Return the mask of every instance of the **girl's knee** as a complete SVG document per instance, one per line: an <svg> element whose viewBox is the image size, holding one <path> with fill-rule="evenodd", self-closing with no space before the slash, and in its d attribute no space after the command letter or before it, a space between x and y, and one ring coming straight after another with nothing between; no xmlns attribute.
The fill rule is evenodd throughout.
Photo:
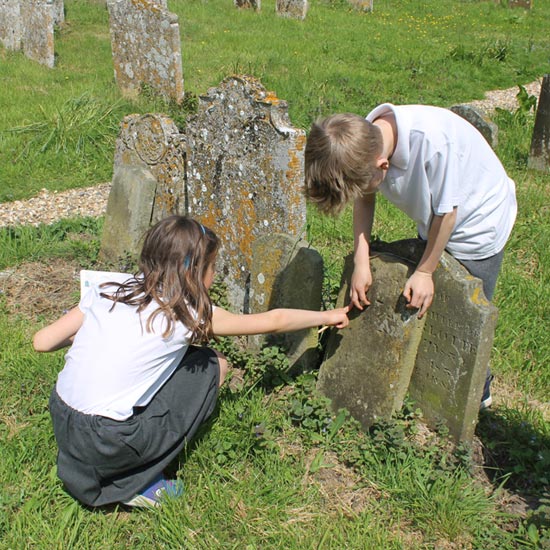
<svg viewBox="0 0 550 550"><path fill-rule="evenodd" d="M219 369L219 387L223 384L228 373L230 368L229 364L225 356L216 350L214 350L216 354L218 359Z"/></svg>

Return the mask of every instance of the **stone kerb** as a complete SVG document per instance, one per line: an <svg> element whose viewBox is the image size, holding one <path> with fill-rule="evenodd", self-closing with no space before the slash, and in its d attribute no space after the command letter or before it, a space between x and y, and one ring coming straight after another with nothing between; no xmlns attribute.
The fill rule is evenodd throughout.
<svg viewBox="0 0 550 550"><path fill-rule="evenodd" d="M260 237L253 242L252 251L250 293L250 313L258 313L277 308L294 308L320 311L322 302L323 260L319 253L302 240L283 234L268 234ZM257 348L266 345L276 345L285 350L289 360L290 369L310 370L318 365L318 337L317 328L288 333L249 337L249 346Z"/></svg>
<svg viewBox="0 0 550 550"><path fill-rule="evenodd" d="M305 20L309 6L307 0L276 0L276 12L279 16Z"/></svg>
<svg viewBox="0 0 550 550"><path fill-rule="evenodd" d="M126 253L138 253L140 246L140 239L149 226L167 215L184 212L184 137L171 119L163 115L147 114L145 115L129 115L123 120L115 151L113 183L107 207L107 211L101 246L102 256L114 260L121 257Z"/></svg>
<svg viewBox="0 0 550 550"><path fill-rule="evenodd" d="M417 355L409 390L411 397L423 411L425 419L430 426L435 427L443 421L456 441L471 442L477 422L481 397L489 363L498 311L484 296L481 281L473 276L457 261L445 252L434 275L435 293L434 301L426 316L426 322ZM425 245L415 239L377 246L375 250L382 250L418 263Z"/></svg>
<svg viewBox="0 0 550 550"><path fill-rule="evenodd" d="M331 399L334 409L345 408L367 429L377 421L390 418L393 412L400 409L408 389L417 351L426 317L418 320L416 310L409 310L401 293L407 279L413 271L412 266L391 255L381 254L370 261L374 281L369 293L371 305L363 311L353 309L350 313L350 325L342 331L332 330L328 342L324 360L319 371L318 390ZM349 303L349 283L353 269L353 257L349 256L346 260L342 284L337 303L339 307Z"/></svg>
<svg viewBox="0 0 550 550"><path fill-rule="evenodd" d="M303 175L303 153L305 145L305 134L303 130L293 128L289 120L287 104L265 89L258 80L248 76L231 76L200 98L198 113L187 121L185 132L187 145L186 160L186 212L197 218L217 232L222 241L218 269L223 273L228 289L228 297L232 307L241 312L248 312L250 308L249 294L252 247L255 240L264 234L283 233L295 237L300 235L306 220L305 199L301 191Z"/></svg>
<svg viewBox="0 0 550 550"><path fill-rule="evenodd" d="M159 3L147 0L107 0L110 19L110 29L115 79L125 96L136 96L145 84L166 99L181 103L184 97L184 87L179 27L177 15L167 11L165 1Z"/></svg>

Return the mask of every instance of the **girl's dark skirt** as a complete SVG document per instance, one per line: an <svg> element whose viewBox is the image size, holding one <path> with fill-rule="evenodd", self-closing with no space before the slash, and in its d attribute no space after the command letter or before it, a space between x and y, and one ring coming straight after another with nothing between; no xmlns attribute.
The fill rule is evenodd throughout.
<svg viewBox="0 0 550 550"><path fill-rule="evenodd" d="M50 399L50 409L58 450L57 467L59 476L69 493L88 506L103 506L111 503L128 501L146 487L174 460L204 421L212 414L217 400L219 380L219 366L217 355L211 349L191 346L174 373L161 388L146 407L134 409L134 414L127 420L119 421L96 415L84 414L71 408L61 400L54 387Z"/></svg>

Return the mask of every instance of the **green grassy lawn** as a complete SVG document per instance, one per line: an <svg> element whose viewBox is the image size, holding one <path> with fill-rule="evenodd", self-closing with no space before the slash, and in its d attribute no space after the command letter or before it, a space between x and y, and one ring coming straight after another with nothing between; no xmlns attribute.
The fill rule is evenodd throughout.
<svg viewBox="0 0 550 550"><path fill-rule="evenodd" d="M63 363L63 352L38 356L29 345L33 333L78 297L78 283L71 274L56 275L56 265L68 269L101 267L97 259L102 220L76 219L37 228L0 228L0 542L0 549L85 548L252 549L499 549L550 548L550 419L547 415L550 398L550 308L546 305L550 289L550 176L526 169L534 111L497 114L500 131L498 154L517 184L519 211L495 295L499 318L491 361L501 393L492 411L481 416L477 431L485 459L448 445L444 429L435 434L425 432L414 404L408 403L396 418L364 434L350 418L333 415L313 389L313 375L289 379L285 374L285 357L270 350L257 357L241 352L230 339L219 344L236 366L245 370L243 385L223 389L215 417L172 468L187 486L183 498L156 511L130 512L122 508L88 511L64 492L55 474L55 445L47 408L49 392ZM340 110L365 113L380 101L432 103L445 106L483 97L483 91L528 83L548 71L550 0L536 0L530 12L509 9L493 2L437 0L375 0L374 14L352 12L344 1L312 1L305 22L276 18L273 2L264 0L261 13L237 11L230 0L171 0L168 8L179 15L186 91L191 96L201 94L231 73L250 73L289 102L291 121L305 129L316 116ZM56 34L56 69L46 69L17 54L0 49L0 202L32 196L40 189L60 190L107 181L111 177L113 148L119 121L126 113L166 110L180 120L184 114L151 98L124 100L114 86L106 6L96 0L65 0L67 22ZM350 210L336 220L308 210L308 240L325 258L327 301L335 295L344 257L352 248ZM373 232L384 241L415 236L414 224L381 199ZM14 290L3 283L14 269L23 299L14 305ZM45 285L27 283L39 271L50 275ZM518 512L518 501L532 505L531 511Z"/></svg>

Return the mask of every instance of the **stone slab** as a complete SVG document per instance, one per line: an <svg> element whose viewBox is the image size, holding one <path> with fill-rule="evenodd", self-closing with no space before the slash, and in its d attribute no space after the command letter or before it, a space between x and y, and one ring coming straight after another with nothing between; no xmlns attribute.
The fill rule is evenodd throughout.
<svg viewBox="0 0 550 550"><path fill-rule="evenodd" d="M550 172L550 75L546 74L543 78L536 114L528 161L528 167L535 170Z"/></svg>
<svg viewBox="0 0 550 550"><path fill-rule="evenodd" d="M371 305L362 312L356 309L351 311L349 327L340 331L331 329L325 356L319 372L318 389L331 400L334 409L345 408L367 429L377 421L390 418L393 412L400 409L408 389L417 351L426 317L418 319L416 310L408 309L402 291L406 281L413 271L412 265L391 255L380 254L370 260L374 281L369 293ZM353 269L353 256L346 258L343 283L337 302L338 308L349 303L349 283Z"/></svg>
<svg viewBox="0 0 550 550"><path fill-rule="evenodd" d="M320 311L322 304L323 260L319 253L303 241L291 236L282 234L267 234L256 239L252 246L250 297L251 313L259 313L276 308L294 308ZM251 337L249 341L252 346L258 348L263 345L274 345L286 350L291 370L311 370L318 365L319 356L317 327L290 333Z"/></svg>
<svg viewBox="0 0 550 550"><path fill-rule="evenodd" d="M279 16L303 20L305 19L308 11L309 5L307 0L276 0L276 12Z"/></svg>
<svg viewBox="0 0 550 550"><path fill-rule="evenodd" d="M423 411L427 423L433 428L443 423L448 427L451 436L457 441L470 443L474 435L484 383L489 365L498 311L484 296L482 281L472 276L461 264L445 252L434 275L435 293L434 300L426 316L426 323L418 351L409 391L411 396ZM392 253L416 264L422 255L425 245L416 239L374 245L374 250Z"/></svg>
<svg viewBox="0 0 550 550"><path fill-rule="evenodd" d="M471 105L467 104L459 104L451 107L450 110L457 114L472 124L483 136L492 148L495 149L498 145L498 126L486 116L483 112Z"/></svg>

